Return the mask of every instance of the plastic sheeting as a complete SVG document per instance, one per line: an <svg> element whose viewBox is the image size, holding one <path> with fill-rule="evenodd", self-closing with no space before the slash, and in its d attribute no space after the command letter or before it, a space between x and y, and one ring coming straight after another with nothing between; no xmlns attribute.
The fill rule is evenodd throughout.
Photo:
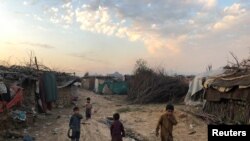
<svg viewBox="0 0 250 141"><path fill-rule="evenodd" d="M195 77L190 83L189 85L189 89L187 93L184 101L186 105L195 105L202 104L203 102L203 98L204 97L200 96L201 99L194 101L195 100L191 98L195 96L194 95L198 93L199 94L204 94L202 93L198 92L203 90L202 80L205 79L205 80L210 77L215 77L220 75L224 73L226 71L222 68L219 68L219 69L212 71L208 71L204 73L202 73L196 76ZM208 85L210 84L205 84ZM210 82L212 82L211 80Z"/></svg>
<svg viewBox="0 0 250 141"><path fill-rule="evenodd" d="M127 82L121 81L112 81L114 82L110 81L107 81L102 84L99 84L98 91L100 93L102 93L104 88L104 86L108 86L108 87L112 92L114 94L127 94L128 89L128 85Z"/></svg>
<svg viewBox="0 0 250 141"><path fill-rule="evenodd" d="M40 92L43 92L45 96L45 101L48 102L52 102L57 100L57 96L58 92L57 88L57 84L55 76L53 73L44 73L40 81Z"/></svg>

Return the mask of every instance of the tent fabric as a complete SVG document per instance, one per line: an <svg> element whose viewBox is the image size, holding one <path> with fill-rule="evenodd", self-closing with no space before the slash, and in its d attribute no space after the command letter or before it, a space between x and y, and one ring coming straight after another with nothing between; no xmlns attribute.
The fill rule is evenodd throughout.
<svg viewBox="0 0 250 141"><path fill-rule="evenodd" d="M196 92L194 96L193 94L193 96L191 96L192 91L191 93L192 88L191 90L190 87L192 87L192 83L191 81L189 85L189 89L185 97L184 101L186 105L198 105L202 104L202 102L203 98L199 99L195 99L195 96L196 95L201 95L202 97L203 92L202 88L201 90Z"/></svg>
<svg viewBox="0 0 250 141"><path fill-rule="evenodd" d="M117 94L127 94L128 88L128 84L126 82L122 81L106 81L102 84L99 84L98 91L99 93L103 93L103 90L106 85L112 92L112 93Z"/></svg>
<svg viewBox="0 0 250 141"><path fill-rule="evenodd" d="M99 87L101 85L105 82L105 80L97 78L95 80L95 86L94 90L97 94L98 93L100 92Z"/></svg>
<svg viewBox="0 0 250 141"><path fill-rule="evenodd" d="M184 101L186 105L196 105L204 103L202 102L203 100L201 99L194 101L195 100L191 98L193 97L197 94L202 94L204 93L199 91L203 91L203 90L203 85L208 86L206 87L210 86L212 82L213 82L215 78L221 75L225 72L225 70L221 68L218 69L213 71L209 71L204 73L202 73L196 76L195 77L190 83L189 85L189 89L185 97ZM202 83L204 80L204 84L202 85ZM198 96L201 98L204 96Z"/></svg>
<svg viewBox="0 0 250 141"><path fill-rule="evenodd" d="M57 85L55 75L51 73L45 73L44 78L44 83L46 94L46 102L52 102L57 100L57 93L58 95L57 89Z"/></svg>
<svg viewBox="0 0 250 141"><path fill-rule="evenodd" d="M47 72L43 74L40 79L39 86L39 92L43 108L44 113L47 109L49 109L50 105L49 107L48 103L56 101L58 96L58 93L56 79L54 74L49 72Z"/></svg>
<svg viewBox="0 0 250 141"><path fill-rule="evenodd" d="M189 91L191 95L192 96L199 91L203 89L202 82L202 77L195 77L193 81L191 82L190 86L191 90L190 88Z"/></svg>
<svg viewBox="0 0 250 141"><path fill-rule="evenodd" d="M13 88L15 92L16 93L14 97L11 101L7 103L6 107L7 109L11 109L11 108L19 103L22 103L23 99L23 89L21 87L15 86ZM0 108L0 113L3 112L3 109ZM1 101L0 101L1 104L3 102Z"/></svg>
<svg viewBox="0 0 250 141"><path fill-rule="evenodd" d="M216 79L214 78L218 77L224 73L226 71L223 69L217 69L219 70L210 71L200 74L196 76L195 77L192 82L191 87L191 91L190 89L191 95L191 96L195 94L197 92L203 89L203 85L202 84L203 78L207 79L210 81L205 81L206 86L207 85L209 85Z"/></svg>
<svg viewBox="0 0 250 141"><path fill-rule="evenodd" d="M112 91L113 92L116 94L126 94L128 90L128 84L126 82L120 81L119 82L115 82L110 85L110 88Z"/></svg>
<svg viewBox="0 0 250 141"><path fill-rule="evenodd" d="M98 92L96 93L103 93L103 90L105 86L108 87L109 87L109 86L108 82L104 82L103 84L99 84L98 88Z"/></svg>
<svg viewBox="0 0 250 141"><path fill-rule="evenodd" d="M108 86L109 85L105 84L104 85L102 92L104 94L112 94L112 92Z"/></svg>

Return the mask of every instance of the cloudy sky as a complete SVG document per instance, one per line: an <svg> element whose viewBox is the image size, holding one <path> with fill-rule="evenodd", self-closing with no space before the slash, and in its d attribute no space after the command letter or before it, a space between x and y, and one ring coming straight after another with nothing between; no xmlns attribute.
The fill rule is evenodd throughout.
<svg viewBox="0 0 250 141"><path fill-rule="evenodd" d="M0 62L22 63L27 58L32 50L42 63L59 70L68 71L74 71L81 74L87 71L101 73L110 73L115 71L119 71L123 73L131 73L136 60L140 58L144 59L153 67L163 67L168 71L188 74L204 71L207 65L212 64L214 68L226 65L228 60L233 60L229 53L231 51L241 59L249 56L250 48L250 0L0 0Z"/></svg>

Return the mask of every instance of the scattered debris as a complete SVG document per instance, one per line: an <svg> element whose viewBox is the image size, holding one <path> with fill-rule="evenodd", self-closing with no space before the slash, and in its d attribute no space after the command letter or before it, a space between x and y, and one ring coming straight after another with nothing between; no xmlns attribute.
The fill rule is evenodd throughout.
<svg viewBox="0 0 250 141"><path fill-rule="evenodd" d="M194 134L197 132L193 130L194 131L191 131L188 133L189 135Z"/></svg>
<svg viewBox="0 0 250 141"><path fill-rule="evenodd" d="M55 134L53 135L58 134L59 130L59 128L56 128L52 130L52 134Z"/></svg>
<svg viewBox="0 0 250 141"><path fill-rule="evenodd" d="M213 115L203 112L194 112L186 110L184 110L180 109L183 111L196 117L200 118L206 122L208 124L219 124L223 122L217 117Z"/></svg>
<svg viewBox="0 0 250 141"><path fill-rule="evenodd" d="M25 121L26 119L26 112L24 111L16 110L11 113L12 114L12 118L15 120Z"/></svg>

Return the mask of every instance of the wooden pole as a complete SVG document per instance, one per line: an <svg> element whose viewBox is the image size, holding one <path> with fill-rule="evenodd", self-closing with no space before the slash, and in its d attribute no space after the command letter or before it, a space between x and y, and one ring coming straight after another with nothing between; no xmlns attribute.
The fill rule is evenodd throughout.
<svg viewBox="0 0 250 141"><path fill-rule="evenodd" d="M35 56L35 63L37 71L39 71L39 67L37 62L37 58Z"/></svg>

